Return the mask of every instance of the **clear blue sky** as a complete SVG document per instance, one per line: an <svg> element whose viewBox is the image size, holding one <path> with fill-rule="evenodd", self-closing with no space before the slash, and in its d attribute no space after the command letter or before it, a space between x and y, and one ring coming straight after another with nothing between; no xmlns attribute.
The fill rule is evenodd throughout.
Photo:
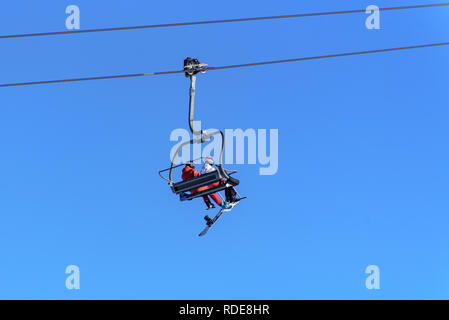
<svg viewBox="0 0 449 320"><path fill-rule="evenodd" d="M81 299L338 299L449 298L448 216L449 208L448 46L400 52L223 71L212 71L199 78L198 115L207 127L279 129L279 172L273 176L259 176L257 165L238 165L241 192L249 198L222 219L204 239L196 237L203 225L204 205L199 200L181 204L156 173L169 165L170 133L173 129L186 127L188 82L182 75L0 89L0 141L0 298ZM213 66L449 41L449 8L435 8L382 13L381 30L371 32L365 28L365 14L66 36L2 40L0 83L102 75L177 70L186 56L193 56ZM75 4L81 8L81 29L365 8L371 1L261 1L255 2L168 1L46 1L5 1L0 12L0 35L65 30L65 6ZM365 267L374 264L381 268L381 291L370 291L365 288ZM66 265L79 265L81 272L81 291L65 289ZM379 1L373 4L384 6L433 3L427 0Z"/></svg>

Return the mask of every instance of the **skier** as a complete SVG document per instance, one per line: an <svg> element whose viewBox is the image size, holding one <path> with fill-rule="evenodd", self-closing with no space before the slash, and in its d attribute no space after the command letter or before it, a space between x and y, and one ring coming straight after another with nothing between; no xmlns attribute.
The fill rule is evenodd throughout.
<svg viewBox="0 0 449 320"><path fill-rule="evenodd" d="M209 195L213 199L216 204L224 209L229 208L229 203L221 200L219 196L215 193L208 195L202 197L204 201L207 206L207 210L215 208L214 204L213 204L209 198ZM200 175L194 166L193 162L187 162L185 166L182 171L182 179L183 181L194 178ZM209 189L209 188L217 186L219 182L212 184L208 186L201 187L190 191L192 195L193 194ZM215 169L212 167L213 171Z"/></svg>
<svg viewBox="0 0 449 320"><path fill-rule="evenodd" d="M211 172L215 171L217 169L212 165L214 165L214 161L212 157L208 155L205 159L204 164L201 170L200 174L202 175ZM237 193L234 188L234 187L230 186L225 189L225 191L226 201L231 204L232 204L239 201L238 199L237 201ZM208 186L208 188L213 188L219 186L219 181Z"/></svg>
<svg viewBox="0 0 449 320"><path fill-rule="evenodd" d="M204 164L202 168L200 173L201 175L204 174L212 172L216 170L213 166L214 164L213 158L211 156L207 156L205 159Z"/></svg>

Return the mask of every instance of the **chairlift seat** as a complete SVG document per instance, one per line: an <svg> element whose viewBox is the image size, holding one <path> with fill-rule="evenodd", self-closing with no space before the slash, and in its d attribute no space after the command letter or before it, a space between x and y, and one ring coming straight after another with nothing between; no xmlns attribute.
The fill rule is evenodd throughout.
<svg viewBox="0 0 449 320"><path fill-rule="evenodd" d="M196 198L205 196L218 192L222 191L226 189L226 184L222 182L220 182L220 185L216 187L208 189L192 194L181 193L180 196L180 200L182 201L186 201L191 200Z"/></svg>
<svg viewBox="0 0 449 320"><path fill-rule="evenodd" d="M181 194L180 200L183 201L190 200L224 190L229 186L235 186L239 184L239 180L234 178L229 178L227 179L223 168L219 164L214 171L194 178L179 182L172 185L172 191L176 194ZM221 183L216 187L208 189L192 194L186 194L186 193L199 188L213 184L219 182Z"/></svg>

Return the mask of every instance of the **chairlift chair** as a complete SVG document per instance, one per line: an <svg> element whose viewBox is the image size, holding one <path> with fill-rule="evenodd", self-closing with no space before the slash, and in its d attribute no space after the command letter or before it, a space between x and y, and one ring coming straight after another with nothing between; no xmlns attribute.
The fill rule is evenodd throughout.
<svg viewBox="0 0 449 320"><path fill-rule="evenodd" d="M208 65L199 63L198 59L186 58L184 61L184 66L185 76L191 79L190 80L189 126L194 138L192 140L182 143L176 151L172 159L170 167L159 171L160 177L167 181L173 193L180 195L180 200L185 201L208 195L225 190L227 188L239 185L239 180L230 176L238 171L229 171L223 168L223 156L225 145L225 134L221 131L217 131L210 134L203 130L196 130L194 126L194 103L196 84L196 77L198 73L205 73ZM209 141L211 137L216 135L221 135L221 148L219 158L219 164L216 165L216 170L212 172L187 180L178 182L173 182L173 170L186 164L175 165L177 158L183 147L189 144L201 144ZM187 192L203 187L218 183L216 187L207 189L193 194ZM169 171L168 177L165 177L162 173ZM192 163L200 159L200 158L192 161ZM195 136L200 136L196 140Z"/></svg>

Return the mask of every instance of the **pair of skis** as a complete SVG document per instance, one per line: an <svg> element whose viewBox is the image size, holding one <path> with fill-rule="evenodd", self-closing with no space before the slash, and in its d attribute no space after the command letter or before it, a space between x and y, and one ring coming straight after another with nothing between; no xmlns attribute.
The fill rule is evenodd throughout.
<svg viewBox="0 0 449 320"><path fill-rule="evenodd" d="M208 232L211 228L218 220L224 212L230 212L243 198L240 199L239 198L237 202L231 203L230 208L225 209L221 209L213 219L212 217L212 219L207 216L205 218L206 222L206 226L203 230L199 235L201 237L207 234Z"/></svg>

